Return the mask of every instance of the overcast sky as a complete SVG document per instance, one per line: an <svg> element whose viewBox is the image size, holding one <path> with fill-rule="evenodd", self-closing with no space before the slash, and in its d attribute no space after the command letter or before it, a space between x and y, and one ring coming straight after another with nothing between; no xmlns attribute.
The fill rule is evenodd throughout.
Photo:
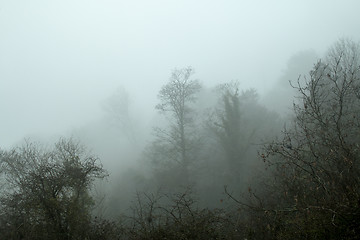
<svg viewBox="0 0 360 240"><path fill-rule="evenodd" d="M60 134L97 119L101 117L101 103L114 92L118 86L124 86L129 92L134 102L150 111L156 103L156 95L161 86L168 80L172 69L192 65L196 71L196 77L208 86L221 82L238 79L244 88L255 87L262 93L272 87L283 71L289 58L300 51L313 49L321 55L332 44L341 37L347 37L357 41L360 39L360 1L356 0L296 0L290 1L248 0L115 0L0 0L0 147L8 147L25 137L40 134Z"/></svg>

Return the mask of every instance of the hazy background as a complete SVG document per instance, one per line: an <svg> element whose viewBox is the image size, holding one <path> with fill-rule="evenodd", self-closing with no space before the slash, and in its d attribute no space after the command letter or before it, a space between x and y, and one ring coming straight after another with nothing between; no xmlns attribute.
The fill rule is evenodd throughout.
<svg viewBox="0 0 360 240"><path fill-rule="evenodd" d="M194 66L197 77L207 86L238 79L244 88L255 87L264 98L271 99L271 92L279 86L279 81L288 81L286 72L291 66L290 58L302 51L321 56L328 47L341 37L360 39L359 0L297 1L262 1L162 0L124 1L96 0L40 1L0 0L0 148L9 148L26 137L51 137L68 134L89 124L94 126L104 115L102 105L120 85L128 91L132 103L141 114L137 115L143 122L151 125L157 93L175 67Z"/></svg>

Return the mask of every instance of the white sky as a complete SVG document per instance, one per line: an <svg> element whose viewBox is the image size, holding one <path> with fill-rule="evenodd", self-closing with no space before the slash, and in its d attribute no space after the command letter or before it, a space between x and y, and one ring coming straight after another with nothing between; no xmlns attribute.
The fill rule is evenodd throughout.
<svg viewBox="0 0 360 240"><path fill-rule="evenodd" d="M239 80L244 88L255 87L262 94L274 84L286 65L286 61L294 54L302 50L315 49L320 55L339 38L344 37L360 40L360 0L296 0L290 1L246 0L122 0L0 0L0 147L7 147L27 136L34 134L59 134L95 120L101 116L101 102L113 93L119 85L124 86L129 92L137 106L144 107L144 111L151 111L156 103L156 95L161 86L168 80L171 70L177 67L193 66L197 72L196 77L208 86L235 79Z"/></svg>

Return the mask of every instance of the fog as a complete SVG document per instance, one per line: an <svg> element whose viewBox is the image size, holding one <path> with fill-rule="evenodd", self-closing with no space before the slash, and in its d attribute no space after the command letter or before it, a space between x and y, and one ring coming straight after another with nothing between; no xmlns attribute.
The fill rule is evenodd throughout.
<svg viewBox="0 0 360 240"><path fill-rule="evenodd" d="M145 212L141 200L151 205L150 216L153 210L154 196L160 192L166 200L159 205L160 216L177 224L177 218L166 204L172 201L179 205L185 198L171 200L169 196L188 187L195 195L182 195L199 202L200 210L191 216L209 219L201 209L221 209L234 224L235 228L224 232L249 232L247 226L254 225L258 232L271 230L266 222L263 227L257 212L240 215L238 206L254 210L258 199L265 218L275 219L280 205L286 214L292 205L297 206L300 187L307 190L303 196L306 222L309 208L316 205L306 198L313 195L317 199L341 193L316 208L322 210L335 200L350 203L344 214L353 212L352 200L346 199L337 186L359 186L351 181L358 175L348 156L358 156L358 123L359 79L358 75L360 28L359 14L360 4L359 0L297 1L181 0L71 0L56 1L34 0L0 0L0 185L5 187L0 191L1 211L9 213L6 203L21 215L23 207L36 214L28 218L29 226L40 226L33 236L49 236L41 224L52 227L62 225L55 222L47 225L48 219L40 214L52 211L47 203L35 202L50 190L59 189L48 199L51 204L56 201L64 206L60 223L72 211L64 210L68 206L74 206L74 211L84 212L84 219L97 215L115 219L135 205ZM315 176L304 170L326 162L335 163L339 159L346 159L345 170L326 165L329 174L319 180L323 173L322 169L310 185L305 181ZM68 149L77 150L77 140L100 160L101 164L78 155L69 155ZM13 148L29 142L36 142L52 153L48 155L25 148ZM145 234L151 224L162 226L164 220L148 220L141 216ZM10 231L28 232L14 220L14 225L8 224ZM339 170L339 183L323 187L332 182L333 169ZM350 81L345 91L336 92L341 80ZM269 156L284 168L272 168L267 165ZM276 214L270 218L262 203L275 209ZM348 223L338 222L324 213L324 219L333 219L329 227ZM327 67L334 61L342 64L339 69ZM9 221L6 214L0 214L0 223ZM347 171L350 178L346 185L342 174ZM60 139L70 139L60 141L54 151L49 148ZM294 179L299 179L298 189L292 189ZM322 82L318 86L312 81L317 75ZM355 196L358 210L358 191L345 196ZM296 161L303 161L305 167L299 170ZM214 211L212 215L224 219L222 213ZM225 185L234 190L230 194L223 189ZM96 218L88 230L97 228ZM78 206L78 197L87 199ZM316 97L324 101L318 107ZM339 117L332 126L333 118L326 115ZM241 197L250 205L241 205ZM341 125L340 118L345 119L347 124ZM267 239L278 239L276 233ZM79 175L87 166L89 171ZM296 88L298 80L303 88ZM185 211L192 209L185 203ZM32 222L39 217L43 222ZM343 98L337 103L337 94ZM35 191L28 191L30 184ZM237 214L243 218L240 224ZM285 223L295 215L289 215ZM289 233L297 233L289 227ZM27 193L15 195L16 191ZM132 239L147 239L138 236ZM335 93L331 95L325 87ZM302 89L302 100L298 97ZM335 112L339 104L341 111Z"/></svg>
<svg viewBox="0 0 360 240"><path fill-rule="evenodd" d="M155 109L158 92L167 81L174 69L192 66L195 71L194 77L209 91L218 84L237 80L242 91L253 88L258 92L260 99L267 108L286 115L291 107L294 93L289 86L289 80L296 81L300 74L307 74L315 62L333 42L343 37L359 40L358 25L357 1L339 2L318 2L304 1L296 3L285 1L224 1L70 1L3 1L0 6L0 107L1 111L0 146L4 149L17 145L27 138L45 143L54 141L61 136L74 136L100 157L105 166L111 173L126 169L129 164L139 163L142 152L152 140L153 128L166 123ZM121 117L110 111L118 91L120 99L126 95L126 106L114 106L127 109L126 118L131 125L121 125ZM199 100L204 105L216 102L213 95L205 93Z"/></svg>
<svg viewBox="0 0 360 240"><path fill-rule="evenodd" d="M342 37L359 39L358 1L303 1L299 2L279 1L111 1L5 1L0 2L0 107L1 111L0 138L0 147L9 147L20 141L25 137L62 135L87 124L98 121L102 117L103 111L101 105L119 86L125 87L129 93L133 104L142 110L145 123L151 120L158 90L168 79L173 68L192 66L196 71L196 76L204 85L211 86L223 81L240 80L242 88L255 87L261 95L274 86L285 70L287 61L297 52L312 49L321 55L331 43Z"/></svg>

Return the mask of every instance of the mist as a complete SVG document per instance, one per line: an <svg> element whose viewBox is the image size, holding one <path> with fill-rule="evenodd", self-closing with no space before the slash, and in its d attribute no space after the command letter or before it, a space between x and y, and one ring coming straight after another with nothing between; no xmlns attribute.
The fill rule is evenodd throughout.
<svg viewBox="0 0 360 240"><path fill-rule="evenodd" d="M135 195L142 191L177 191L179 182L183 185L192 185L202 207L217 208L222 206L225 185L235 187L234 192L240 193L254 187L263 188L254 180L270 176L259 155L263 146L278 138L294 118L294 104L301 100L297 83L306 84L306 79L311 79L310 72L319 61L329 54L329 48L342 39L358 42L360 38L359 2L355 0L339 1L267 1L263 0L249 1L193 1L153 0L119 1L111 0L17 1L3 0L0 4L0 150L7 151L29 140L50 146L62 137L76 139L100 159L102 165L109 175L106 182L96 182L95 194L101 201L97 210L106 217L115 218L122 212L127 211ZM196 159L188 167L191 181L187 182L170 160L171 153L164 154L164 132L171 136L171 130L178 122L169 112L157 107L161 102L161 91L175 73L182 75L186 69L190 71L191 78L202 87L196 91L196 103L189 102L192 111L189 123L189 140L196 148L186 153ZM241 121L230 124L245 126L240 132L242 141L232 148L242 149L234 154L245 159L240 163L234 163L233 157L227 155L228 147L224 142L230 141L222 130L227 126L226 117L230 108L237 108L235 97L240 101Z"/></svg>
<svg viewBox="0 0 360 240"><path fill-rule="evenodd" d="M291 56L300 51L313 49L321 55L329 45L341 37L358 38L357 1L349 1L345 4L338 2L329 3L304 1L299 3L255 1L247 2L227 1L223 3L203 1L190 2L158 1L64 1L60 3L40 1L2 1L0 8L1 37L0 42L0 101L2 112L1 136L0 145L7 148L27 136L60 134L101 118L101 102L113 93L118 86L123 86L128 90L134 103L146 112L146 117L151 118L153 107L156 103L156 93L166 81L172 69L178 67L193 66L196 70L198 79L210 86L223 81L240 80L243 89L255 87L261 94L275 85Z"/></svg>

